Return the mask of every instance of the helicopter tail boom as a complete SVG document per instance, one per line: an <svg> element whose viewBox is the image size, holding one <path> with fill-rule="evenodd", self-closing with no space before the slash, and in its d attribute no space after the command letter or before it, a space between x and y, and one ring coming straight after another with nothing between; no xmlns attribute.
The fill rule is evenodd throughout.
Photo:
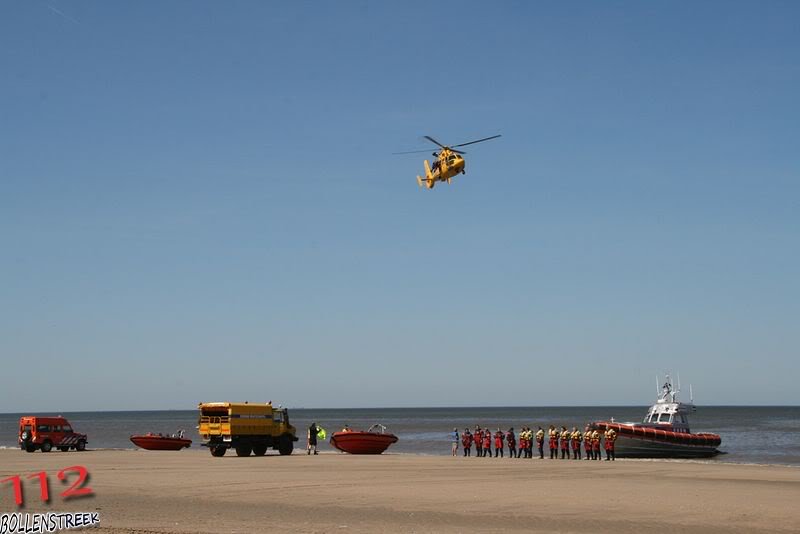
<svg viewBox="0 0 800 534"><path fill-rule="evenodd" d="M425 178L418 175L417 180L419 186L422 187L423 185L429 189L433 188L435 184L434 176L433 175L428 160L424 160L425 174Z"/></svg>

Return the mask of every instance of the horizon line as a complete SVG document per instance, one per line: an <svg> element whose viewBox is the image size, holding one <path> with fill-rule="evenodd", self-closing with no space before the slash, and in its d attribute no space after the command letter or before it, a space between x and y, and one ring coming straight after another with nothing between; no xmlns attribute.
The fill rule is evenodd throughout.
<svg viewBox="0 0 800 534"><path fill-rule="evenodd" d="M294 407L288 406L284 408L291 410L390 410L439 409L473 409L477 410L494 409L540 409L563 408L639 408L648 406L650 404L637 404L633 405L621 404L611 404L607 405L552 405L530 406L517 405L499 406L390 406L368 407ZM191 411L198 410L194 408L134 409L90 410L64 410L59 413L109 413L132 412L168 412ZM705 404L701 407L728 408L800 408L800 404ZM0 412L0 415L16 415L29 413L34 414L54 413L39 411L30 411L26 412Z"/></svg>

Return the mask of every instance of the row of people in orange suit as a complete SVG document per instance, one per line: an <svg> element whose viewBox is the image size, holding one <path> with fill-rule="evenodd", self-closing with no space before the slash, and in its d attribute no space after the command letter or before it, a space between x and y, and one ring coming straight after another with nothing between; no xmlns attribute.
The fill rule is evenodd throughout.
<svg viewBox="0 0 800 534"><path fill-rule="evenodd" d="M601 444L606 452L606 461L615 461L615 444L618 434L612 429L608 429L604 432L587 426L583 433L575 426L571 432L562 426L560 431L551 425L548 432L550 455L551 459L558 458L560 449L562 459L581 459L581 445L582 443L586 460L602 460ZM572 456L569 455L572 450Z"/></svg>
<svg viewBox="0 0 800 534"><path fill-rule="evenodd" d="M460 436L464 456L471 456L472 446L475 446L477 457L504 457L504 450L507 446L510 458L532 458L534 442L540 458L544 458L544 448L545 432L540 426L535 433L528 427L522 427L517 440L513 427L505 432L498 428L496 432L476 426L474 433L467 428ZM560 449L562 459L581 459L581 444L583 444L586 460L601 460L600 448L603 443L607 460L615 460L615 443L617 435L613 429L608 429L603 433L587 426L583 433L575 426L571 432L563 425L560 431L552 424L547 432L551 459L558 458ZM459 433L454 429L456 444ZM494 455L491 454L494 445Z"/></svg>

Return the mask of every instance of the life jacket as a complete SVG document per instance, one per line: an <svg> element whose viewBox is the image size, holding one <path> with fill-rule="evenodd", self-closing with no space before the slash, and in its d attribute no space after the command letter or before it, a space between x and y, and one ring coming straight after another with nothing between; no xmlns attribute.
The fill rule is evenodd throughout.
<svg viewBox="0 0 800 534"><path fill-rule="evenodd" d="M509 446L510 447L514 447L516 444L515 435L510 431L505 434L505 438Z"/></svg>
<svg viewBox="0 0 800 534"><path fill-rule="evenodd" d="M541 429L536 432L536 439L537 443L542 443L544 439L544 431Z"/></svg>
<svg viewBox="0 0 800 534"><path fill-rule="evenodd" d="M483 431L479 429L474 434L473 433L477 448L482 446L483 435Z"/></svg>
<svg viewBox="0 0 800 534"><path fill-rule="evenodd" d="M471 447L473 438L471 434L463 434L462 437L462 443L465 448L467 447Z"/></svg>
<svg viewBox="0 0 800 534"><path fill-rule="evenodd" d="M491 448L491 433L489 432L485 432L483 436L483 449L487 449Z"/></svg>

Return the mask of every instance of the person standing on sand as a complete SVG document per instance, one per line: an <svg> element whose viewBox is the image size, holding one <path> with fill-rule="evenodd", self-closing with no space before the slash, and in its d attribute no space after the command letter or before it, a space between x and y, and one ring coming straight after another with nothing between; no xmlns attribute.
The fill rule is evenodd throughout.
<svg viewBox="0 0 800 534"><path fill-rule="evenodd" d="M535 434L531 427L527 427L527 450L526 452L529 459L533 459L533 450L534 444Z"/></svg>
<svg viewBox="0 0 800 534"><path fill-rule="evenodd" d="M538 426L538 429L535 435L538 451L540 455L540 459L544 458L543 452L543 448L544 438L545 433L541 426Z"/></svg>
<svg viewBox="0 0 800 534"><path fill-rule="evenodd" d="M513 459L516 455L516 440L514 430L512 426L506 433L505 437L509 451L509 457Z"/></svg>
<svg viewBox="0 0 800 534"><path fill-rule="evenodd" d="M474 433L474 436L476 448L476 457L483 457L483 432L481 428L476 425Z"/></svg>
<svg viewBox="0 0 800 534"><path fill-rule="evenodd" d="M460 438L457 428L454 428L450 436L451 444L452 456L456 456L458 451L458 445Z"/></svg>
<svg viewBox="0 0 800 534"><path fill-rule="evenodd" d="M550 459L557 459L558 453L558 432L555 428L554 425L550 425L548 433L549 441Z"/></svg>
<svg viewBox="0 0 800 534"><path fill-rule="evenodd" d="M577 427L573 427L573 430L571 434L571 438L573 453L573 459L577 460L581 460L581 447L582 435Z"/></svg>
<svg viewBox="0 0 800 534"><path fill-rule="evenodd" d="M605 443L606 457L606 461L615 461L615 441L617 437L617 434L615 430L609 427L604 433Z"/></svg>
<svg viewBox="0 0 800 534"><path fill-rule="evenodd" d="M601 434L596 428L592 433L592 454L594 460L602 460L600 449L601 441Z"/></svg>
<svg viewBox="0 0 800 534"><path fill-rule="evenodd" d="M525 440L525 427L522 427L519 433L518 439L519 447L516 456L518 458L524 456L526 443Z"/></svg>
<svg viewBox="0 0 800 534"><path fill-rule="evenodd" d="M313 448L313 454L316 455L318 454L317 447L317 437L319 430L315 422L312 422L308 430L307 443L307 454L310 455Z"/></svg>
<svg viewBox="0 0 800 534"><path fill-rule="evenodd" d="M571 434L564 425L563 425L560 433L561 447L561 459L570 459L570 444Z"/></svg>
<svg viewBox="0 0 800 534"><path fill-rule="evenodd" d="M491 449L492 433L488 428L483 431L482 437L483 437L482 449L484 457L490 457L491 459L492 453Z"/></svg>
<svg viewBox="0 0 800 534"><path fill-rule="evenodd" d="M495 454L494 455L495 458L499 456L504 458L504 434L499 427L494 435Z"/></svg>
<svg viewBox="0 0 800 534"><path fill-rule="evenodd" d="M464 456L467 457L471 456L471 450L473 439L473 437L468 428L465 428L464 432L462 435L462 443L464 452Z"/></svg>
<svg viewBox="0 0 800 534"><path fill-rule="evenodd" d="M584 431L583 440L584 438L584 448L586 460L592 460L592 432L589 426L587 425Z"/></svg>
<svg viewBox="0 0 800 534"><path fill-rule="evenodd" d="M530 452L532 433L530 427L524 427L524 446L522 452L523 457L527 459L530 458Z"/></svg>

